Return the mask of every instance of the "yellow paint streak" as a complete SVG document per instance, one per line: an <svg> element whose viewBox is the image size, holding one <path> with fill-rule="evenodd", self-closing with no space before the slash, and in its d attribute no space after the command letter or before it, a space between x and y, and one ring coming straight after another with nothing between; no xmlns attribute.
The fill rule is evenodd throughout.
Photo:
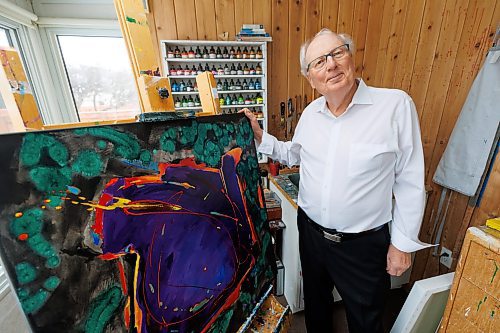
<svg viewBox="0 0 500 333"><path fill-rule="evenodd" d="M131 200L126 198L114 197L116 201L110 205L106 206L91 202L81 203L83 205L91 207L109 211L121 208L134 209L138 209L157 208L167 206L171 209L177 211L182 209L182 207L178 205L166 203L165 204L157 203L136 203L130 204Z"/></svg>
<svg viewBox="0 0 500 333"><path fill-rule="evenodd" d="M137 295L137 288L138 274L140 259L140 255L136 253L136 263L134 273L134 292L132 297L134 297L135 320L135 329L136 327L138 333L142 332L141 328L142 326L142 312L138 305L137 299L136 299L135 295Z"/></svg>
<svg viewBox="0 0 500 333"><path fill-rule="evenodd" d="M181 183L177 182L169 181L168 184L176 185L184 187L186 189L190 189L188 188L195 189L195 187L190 184L186 182Z"/></svg>

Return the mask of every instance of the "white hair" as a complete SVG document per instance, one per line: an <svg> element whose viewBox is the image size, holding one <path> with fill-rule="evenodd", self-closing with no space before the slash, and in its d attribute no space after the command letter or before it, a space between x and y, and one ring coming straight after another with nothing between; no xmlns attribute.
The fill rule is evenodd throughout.
<svg viewBox="0 0 500 333"><path fill-rule="evenodd" d="M350 54L354 56L355 50L355 46L353 41L351 37L347 34L342 33L338 34L334 32L327 28L323 28L313 37L302 44L300 50L300 61L301 73L307 78L307 70L306 55L308 48L313 40L317 37L323 35L328 34L332 34L336 37L340 39L344 44L348 44Z"/></svg>

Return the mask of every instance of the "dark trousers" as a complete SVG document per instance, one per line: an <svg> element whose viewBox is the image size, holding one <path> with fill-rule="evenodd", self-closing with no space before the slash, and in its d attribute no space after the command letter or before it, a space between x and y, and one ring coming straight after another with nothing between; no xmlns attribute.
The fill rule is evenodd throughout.
<svg viewBox="0 0 500 333"><path fill-rule="evenodd" d="M361 235L357 238L347 240L337 243L323 237L322 233L312 226L304 212L299 208L298 220L299 238L299 249L302 268L305 310L305 320L308 333L333 333L333 301L332 291L335 285L345 305L349 331L358 333L382 332L382 316L388 291L390 287L390 277L386 271L386 260L390 239L389 231L387 226L375 232Z"/></svg>

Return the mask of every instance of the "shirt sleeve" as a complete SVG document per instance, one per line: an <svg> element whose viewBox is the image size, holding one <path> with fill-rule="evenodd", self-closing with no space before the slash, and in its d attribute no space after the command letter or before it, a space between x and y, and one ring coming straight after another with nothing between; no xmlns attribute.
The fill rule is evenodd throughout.
<svg viewBox="0 0 500 333"><path fill-rule="evenodd" d="M272 159L279 162L280 164L284 164L290 167L296 165L300 165L300 145L297 141L297 133L291 141L285 142L280 141L275 137L271 135L264 131L261 143L258 147L257 151L268 156Z"/></svg>
<svg viewBox="0 0 500 333"><path fill-rule="evenodd" d="M418 237L424 213L426 198L424 179L425 168L424 167L424 158L417 112L414 104L410 97L406 95L402 106L402 110L398 110L397 129L398 127L398 150L395 168L395 182L393 186L393 192L395 200L391 233L391 243L400 250L406 252L413 252L433 245L421 242Z"/></svg>

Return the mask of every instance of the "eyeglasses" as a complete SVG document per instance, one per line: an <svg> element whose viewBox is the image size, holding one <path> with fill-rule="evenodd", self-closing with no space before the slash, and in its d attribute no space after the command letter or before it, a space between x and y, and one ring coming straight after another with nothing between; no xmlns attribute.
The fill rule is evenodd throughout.
<svg viewBox="0 0 500 333"><path fill-rule="evenodd" d="M349 44L343 44L333 49L333 50L326 54L318 57L310 62L307 66L307 72L311 69L318 71L322 69L325 65L327 62L329 56L336 60L340 60L341 59L346 55L349 50Z"/></svg>

